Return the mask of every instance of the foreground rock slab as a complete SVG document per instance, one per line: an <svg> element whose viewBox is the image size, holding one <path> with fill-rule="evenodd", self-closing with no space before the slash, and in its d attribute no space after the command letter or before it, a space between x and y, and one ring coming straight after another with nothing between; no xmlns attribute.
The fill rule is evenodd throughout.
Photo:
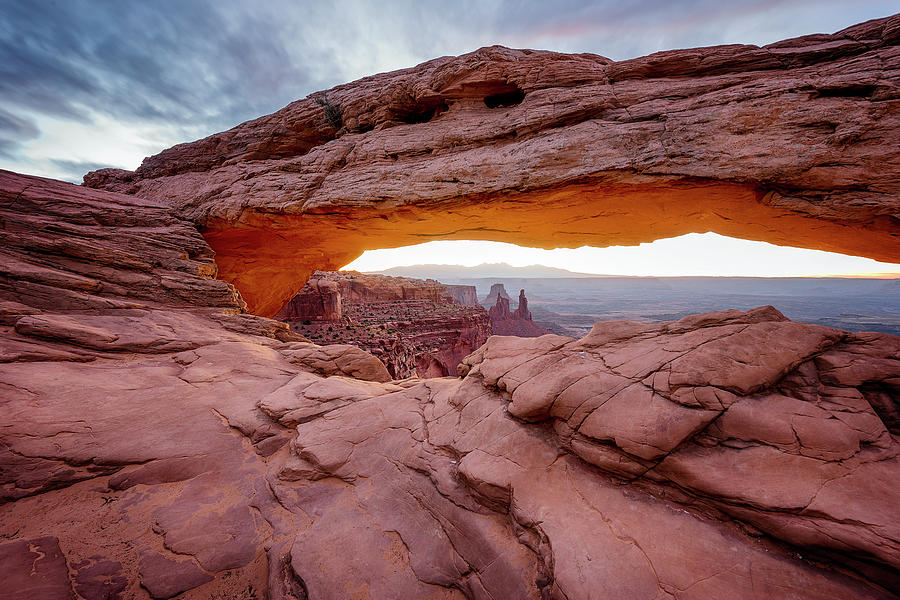
<svg viewBox="0 0 900 600"><path fill-rule="evenodd" d="M898 444L866 397L878 388L894 395L900 371L900 339L791 323L769 308L744 313L707 314L667 324L604 323L582 340L550 335L537 338L494 338L464 362L465 377L385 383L311 373L289 360L295 343L221 342L182 353L99 357L92 363L10 362L0 367L5 413L14 416L4 424L6 504L1 507L0 534L11 544L57 543L55 570L102 564L122 582L122 597L201 598L253 589L275 598L606 598L890 598L898 561L897 500ZM672 391L675 382L693 377L716 342L732 348L733 365L715 385L696 379ZM758 364L740 362L740 349L761 354L764 343L771 358ZM19 553L9 551L0 568L18 570Z"/></svg>

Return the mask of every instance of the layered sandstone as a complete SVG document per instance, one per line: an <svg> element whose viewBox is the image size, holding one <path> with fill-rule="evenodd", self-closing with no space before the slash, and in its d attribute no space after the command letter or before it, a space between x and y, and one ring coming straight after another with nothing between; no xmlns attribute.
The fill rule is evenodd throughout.
<svg viewBox="0 0 900 600"><path fill-rule="evenodd" d="M276 314L275 318L284 321L339 321L343 315L341 286L336 282L317 276L322 272L316 272L306 283L304 287Z"/></svg>
<svg viewBox="0 0 900 600"><path fill-rule="evenodd" d="M277 313L276 318L289 323L292 329L318 343L355 345L371 353L382 361L393 378L399 379L417 375L421 377L439 377L454 373L461 360L484 343L492 333L491 320L485 310L478 304L465 306L458 302L452 290L437 281L359 273L352 271L329 272L317 271L302 289ZM470 300L476 289L472 286L456 286L461 289L463 300Z"/></svg>
<svg viewBox="0 0 900 600"><path fill-rule="evenodd" d="M239 290L215 277L217 265L261 313L274 314L316 267L344 264L361 249L443 237L488 237L539 244L637 241L706 225L717 231L900 260L896 231L897 17L769 46L676 51L616 64L605 59L493 48L340 87L327 94L344 111L341 131L322 123L322 107L309 99L210 139L168 150L133 174L96 172L90 183L137 191L140 198L0 171L0 407L0 589L11 598L399 598L732 598L887 599L900 593L899 450L900 338L789 322L772 307L697 315L669 323L601 322L583 339L552 335L528 339L496 336L464 360L458 378L392 380L382 361L351 345L316 345L277 322L247 313Z"/></svg>
<svg viewBox="0 0 900 600"><path fill-rule="evenodd" d="M397 302L417 300L423 300L441 304L450 304L457 301L448 287L435 280L427 280L371 274L365 274L354 271L316 271L304 286L282 309L278 314L278 318L293 320L302 320L306 318L325 320L335 320L341 317L340 304L357 304L377 302ZM339 300L336 305L332 295L338 296Z"/></svg>
<svg viewBox="0 0 900 600"><path fill-rule="evenodd" d="M456 302L465 306L479 306L477 295L476 287L471 285L453 285L443 284L453 297Z"/></svg>
<svg viewBox="0 0 900 600"><path fill-rule="evenodd" d="M454 303L454 299L447 287L433 279L424 280L412 278L398 277L392 277L374 274L365 274L354 271L342 271L338 272L325 272L317 274L318 278L330 279L338 284L342 298L349 303L384 302L423 300L444 304Z"/></svg>
<svg viewBox="0 0 900 600"><path fill-rule="evenodd" d="M895 261L900 253L900 167L896 150L900 128L900 15L856 25L832 35L812 35L763 46L734 45L670 51L616 63L601 56L488 47L463 56L439 58L409 69L368 77L295 102L280 111L195 142L179 145L147 159L135 172L98 171L85 177L86 185L171 201L183 215L200 224L217 255L220 276L236 285L254 312L271 316L300 289L314 269L337 269L369 249L413 244L436 239L488 239L542 247L636 244L692 232L706 232ZM325 118L325 99L342 114L341 123Z"/></svg>
<svg viewBox="0 0 900 600"><path fill-rule="evenodd" d="M352 345L312 345L276 322L239 312L241 300L226 283L212 279L203 238L159 203L4 172L0 185L6 239L0 368L4 420L0 432L0 581L11 598L336 598L699 598L892 598L900 550L897 514L900 449L896 440L900 337L853 333L788 321L772 308L704 314L665 324L601 323L584 339L550 335L529 339L495 336L463 362L459 378L391 380L382 362Z"/></svg>

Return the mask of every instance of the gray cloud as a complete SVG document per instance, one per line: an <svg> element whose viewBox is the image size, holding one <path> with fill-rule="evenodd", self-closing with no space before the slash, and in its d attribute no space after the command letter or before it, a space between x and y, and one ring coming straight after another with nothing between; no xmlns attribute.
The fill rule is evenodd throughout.
<svg viewBox="0 0 900 600"><path fill-rule="evenodd" d="M36 138L40 133L36 124L29 119L15 115L0 108L0 156L12 157L18 149L22 142Z"/></svg>
<svg viewBox="0 0 900 600"><path fill-rule="evenodd" d="M522 0L394 1L336 0L329 2L274 0L255 4L236 0L0 0L0 155L22 169L49 163L68 177L103 139L79 147L77 139L29 151L31 164L22 157L22 145L39 138L50 121L89 124L99 116L129 131L142 131L143 146L131 154L207 135L275 110L314 91L377 72L406 67L437 56L464 53L489 44L596 53L620 60L670 48L725 43L762 43L818 31L833 31L860 21L892 13L894 0L796 0L790 3L777 0L582 0L526 1Z"/></svg>
<svg viewBox="0 0 900 600"><path fill-rule="evenodd" d="M88 120L89 111L96 110L117 118L222 128L271 111L308 92L316 82L303 63L285 52L282 29L264 21L245 5L225 5L200 0L140 2L103 0L91 1L0 1L0 102L57 117Z"/></svg>
<svg viewBox="0 0 900 600"><path fill-rule="evenodd" d="M53 165L61 174L65 180L76 182L80 182L84 174L94 170L111 167L112 165L101 163L85 161L77 161L61 159L49 159Z"/></svg>
<svg viewBox="0 0 900 600"><path fill-rule="evenodd" d="M753 0L555 0L551 2L532 2L520 0L497 0L489 3L481 0L465 4L458 17L462 23L457 29L478 32L481 36L506 41L506 45L576 52L592 52L617 60L634 58L662 50L734 43L763 44L811 33L830 33L865 20L887 16L898 10L895 0ZM430 35L433 40L443 40L447 29L433 23Z"/></svg>

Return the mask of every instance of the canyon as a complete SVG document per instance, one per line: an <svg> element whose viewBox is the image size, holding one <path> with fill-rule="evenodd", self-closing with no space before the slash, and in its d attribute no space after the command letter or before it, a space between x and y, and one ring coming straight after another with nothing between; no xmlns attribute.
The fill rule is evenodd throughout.
<svg viewBox="0 0 900 600"><path fill-rule="evenodd" d="M353 271L330 272L316 271L300 291L279 312L275 318L288 323L292 330L319 344L353 344L381 359L393 379L401 379L416 375L420 377L442 377L456 372L456 367L463 358L482 345L492 333L491 320L485 310L478 304L474 286L445 286L436 281L358 273Z"/></svg>
<svg viewBox="0 0 900 600"><path fill-rule="evenodd" d="M599 56L491 47L336 87L219 134L150 156L136 171L104 170L88 173L84 187L0 170L0 559L1 594L14 599L263 598L278 600L369 598L512 599L896 598L900 592L900 337L789 321L773 306L711 312L655 323L621 320L596 323L585 336L490 337L444 377L396 379L377 356L351 344L319 344L274 317L314 274L344 266L364 250L438 239L491 239L547 247L634 243L697 230L900 261L900 166L896 152L900 118L900 15L761 47L736 45L671 51L618 63ZM345 316L343 289L383 308L399 300L371 287L319 277L282 317ZM419 304L454 297L425 281Z"/></svg>

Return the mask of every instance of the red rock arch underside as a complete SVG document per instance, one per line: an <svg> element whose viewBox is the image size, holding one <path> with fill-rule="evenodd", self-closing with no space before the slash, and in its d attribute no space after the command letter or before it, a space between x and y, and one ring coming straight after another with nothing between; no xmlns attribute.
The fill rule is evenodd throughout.
<svg viewBox="0 0 900 600"><path fill-rule="evenodd" d="M720 182L695 180L647 184L581 183L526 194L504 193L478 200L462 198L415 209L381 210L374 208L319 215L260 217L259 227L210 227L203 234L216 253L219 276L236 285L252 312L271 317L302 286L312 271L338 269L367 250L408 245L437 240L493 240L541 248L629 245L690 233L711 231L728 236L869 257L895 263L900 255L900 238L890 222L855 225L816 219L761 202L765 193L751 186Z"/></svg>
<svg viewBox="0 0 900 600"><path fill-rule="evenodd" d="M692 232L712 231L730 236L862 256L890 262L900 262L900 48L900 16L860 24L832 35L812 35L762 47L737 45L666 52L618 63L603 57L489 47L463 56L440 58L406 70L369 77L290 104L282 110L196 142L178 145L144 161L135 173L106 169L86 175L86 185L168 201L200 226L215 253L220 277L236 284L252 312L270 317L301 287L312 270L339 268L366 250L440 239L486 239L546 248L635 244Z"/></svg>

